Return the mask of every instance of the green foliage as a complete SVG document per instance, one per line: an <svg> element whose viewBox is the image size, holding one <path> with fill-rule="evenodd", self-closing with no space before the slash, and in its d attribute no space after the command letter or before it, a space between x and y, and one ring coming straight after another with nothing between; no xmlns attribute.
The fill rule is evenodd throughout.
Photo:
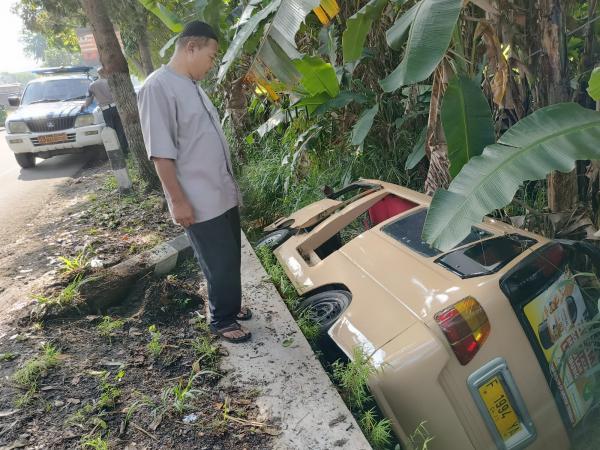
<svg viewBox="0 0 600 450"><path fill-rule="evenodd" d="M197 337L192 341L191 346L199 360L202 364L208 367L214 368L217 364L220 356L219 347L214 344L213 340L210 336L206 335L202 335Z"/></svg>
<svg viewBox="0 0 600 450"><path fill-rule="evenodd" d="M2 352L4 353L0 353L0 362L12 361L14 359L18 356L16 353L12 352Z"/></svg>
<svg viewBox="0 0 600 450"><path fill-rule="evenodd" d="M358 408L362 408L369 398L367 382L370 375L374 373L375 369L372 365L369 358L360 347L353 348L353 355L350 361L346 364L337 361L333 363L332 367L334 380L338 383L342 390L343 395L352 406Z"/></svg>
<svg viewBox="0 0 600 450"><path fill-rule="evenodd" d="M600 101L600 67L596 67L593 71L588 82L588 87L587 91L591 98L596 101Z"/></svg>
<svg viewBox="0 0 600 450"><path fill-rule="evenodd" d="M149 343L147 345L147 349L151 355L155 358L159 357L163 349L161 342L161 334L155 325L151 325L148 329L151 338Z"/></svg>
<svg viewBox="0 0 600 450"><path fill-rule="evenodd" d="M311 96L323 93L327 93L332 98L336 97L339 93L339 86L335 71L331 64L324 62L321 58L313 56L304 56L302 59L294 60L293 64L302 76L300 81L302 85ZM329 100L326 96L324 100Z"/></svg>
<svg viewBox="0 0 600 450"><path fill-rule="evenodd" d="M347 19L346 24L346 28L342 36L342 44L344 64L356 61L361 58L365 40L371 28L374 21L379 18L384 8L387 4L389 0L371 0L366 4L356 13Z"/></svg>
<svg viewBox="0 0 600 450"><path fill-rule="evenodd" d="M235 37L227 49L218 71L217 80L218 82L222 81L234 60L239 56L243 49L244 45L249 38L257 31L259 24L275 11L276 11L279 6L281 0L274 0L244 23L244 24L238 31Z"/></svg>
<svg viewBox="0 0 600 450"><path fill-rule="evenodd" d="M376 103L373 107L366 110L362 113L355 125L352 131L352 145L361 145L374 124L373 123L375 117L379 111L379 103Z"/></svg>
<svg viewBox="0 0 600 450"><path fill-rule="evenodd" d="M495 142L494 126L492 120L491 111L486 99L478 83L463 75L455 75L449 82L442 104L441 115L444 132L448 146L448 157L450 161L450 173L452 177L456 176L462 168L472 157L480 155L486 146Z"/></svg>
<svg viewBox="0 0 600 450"><path fill-rule="evenodd" d="M426 427L426 421L422 421L417 427L409 437L409 440L412 445L412 448L416 450L428 450L428 444L435 438L431 434Z"/></svg>
<svg viewBox="0 0 600 450"><path fill-rule="evenodd" d="M372 408L363 413L360 419L361 428L374 449L385 449L391 442L391 424L389 419L384 419L378 420L374 408Z"/></svg>
<svg viewBox="0 0 600 450"><path fill-rule="evenodd" d="M462 0L420 0L418 4L418 10L414 12L410 11L404 14L415 14L411 25L402 61L395 70L379 83L385 92L391 92L403 86L420 82L429 77L437 66L448 48L462 5ZM407 17L401 20L409 21Z"/></svg>
<svg viewBox="0 0 600 450"><path fill-rule="evenodd" d="M90 448L96 450L107 450L109 449L108 445L108 441L104 439L101 435L99 435L92 437L86 437L82 438L81 443L82 448Z"/></svg>
<svg viewBox="0 0 600 450"><path fill-rule="evenodd" d="M84 269L89 264L90 256L90 252L87 246L78 252L76 256L71 258L67 257L59 256L58 258L62 265L60 269L64 274L70 274L74 272L78 272Z"/></svg>
<svg viewBox="0 0 600 450"><path fill-rule="evenodd" d="M315 343L321 334L320 326L310 316L309 312L302 312L297 317L296 321L303 334L310 343Z"/></svg>
<svg viewBox="0 0 600 450"><path fill-rule="evenodd" d="M178 33L182 31L184 25L177 15L158 1L154 0L139 0L140 3L149 11L157 17L173 32Z"/></svg>
<svg viewBox="0 0 600 450"><path fill-rule="evenodd" d="M482 155L472 158L450 185L448 190L438 190L433 198L423 230L423 239L431 245L443 251L450 249L468 235L472 225L480 222L487 213L505 206L512 200L520 185L526 180L542 179L553 170L568 172L574 168L576 160L600 159L600 114L571 103L562 103L543 108L518 122L505 133L496 144L486 147Z"/></svg>
<svg viewBox="0 0 600 450"><path fill-rule="evenodd" d="M111 339L111 337L115 331L121 329L125 323L124 320L117 319L113 319L109 316L104 316L102 320L96 327L100 335L107 338Z"/></svg>
<svg viewBox="0 0 600 450"><path fill-rule="evenodd" d="M387 44L393 49L398 51L402 49L402 46L407 38L408 32L415 18L417 12L419 11L420 3L418 2L396 20L392 27L387 30L386 37Z"/></svg>
<svg viewBox="0 0 600 450"><path fill-rule="evenodd" d="M109 381L109 374L106 372L100 375L101 380L100 381L101 394L96 405L96 409L101 411L104 410L112 409L116 406L117 401L121 395L121 390L114 384ZM118 382L124 376L124 372L119 372L115 378Z"/></svg>
<svg viewBox="0 0 600 450"><path fill-rule="evenodd" d="M426 155L425 148L425 142L427 135L427 128L423 128L423 129L419 135L418 139L406 161L405 168L407 170L413 169Z"/></svg>
<svg viewBox="0 0 600 450"><path fill-rule="evenodd" d="M53 368L59 364L59 352L52 344L45 344L42 348L41 354L38 356L25 362L12 376L12 381L22 389L26 390L26 393L18 398L16 402L16 407L21 407L29 404L38 388L39 380L47 374L49 370Z"/></svg>

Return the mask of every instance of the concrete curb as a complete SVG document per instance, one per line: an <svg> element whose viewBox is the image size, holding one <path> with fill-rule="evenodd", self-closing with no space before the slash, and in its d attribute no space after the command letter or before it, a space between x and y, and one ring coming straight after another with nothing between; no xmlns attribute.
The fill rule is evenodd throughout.
<svg viewBox="0 0 600 450"><path fill-rule="evenodd" d="M229 356L223 359L222 366L228 373L221 383L260 391L256 399L259 410L259 420L268 421L280 431L274 438L272 448L279 450L303 449L320 450L333 449L370 450L371 448L352 415L334 387L255 254L250 244L243 234L242 239L242 287L244 294L244 304L253 308L253 319L243 324L254 334L250 343L238 344L223 343ZM157 274L169 273L183 259L193 255L187 236L183 234L112 268L117 270L142 264Z"/></svg>
<svg viewBox="0 0 600 450"><path fill-rule="evenodd" d="M158 245L152 249L141 253L109 268L108 270L116 274L120 274L124 275L140 271L145 271L152 272L157 275L167 274L175 268L177 263L193 255L193 251L186 235L182 234L175 238Z"/></svg>

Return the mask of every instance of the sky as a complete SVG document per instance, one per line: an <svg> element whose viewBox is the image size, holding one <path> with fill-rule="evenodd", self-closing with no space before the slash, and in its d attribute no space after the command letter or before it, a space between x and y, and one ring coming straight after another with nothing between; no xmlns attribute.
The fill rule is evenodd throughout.
<svg viewBox="0 0 600 450"><path fill-rule="evenodd" d="M35 60L25 55L23 48L23 44L19 41L22 30L22 21L18 16L11 13L11 6L16 2L13 0L0 0L0 72L18 72L27 71L39 66Z"/></svg>

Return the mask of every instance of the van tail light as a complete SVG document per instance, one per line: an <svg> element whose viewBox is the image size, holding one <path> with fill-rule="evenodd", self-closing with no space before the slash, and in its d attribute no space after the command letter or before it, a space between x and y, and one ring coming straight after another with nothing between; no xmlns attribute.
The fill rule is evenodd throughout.
<svg viewBox="0 0 600 450"><path fill-rule="evenodd" d="M479 303L473 297L468 297L437 313L434 317L435 320L442 330L448 341L459 362L464 365L471 361L487 338L490 332L490 324L487 315Z"/></svg>

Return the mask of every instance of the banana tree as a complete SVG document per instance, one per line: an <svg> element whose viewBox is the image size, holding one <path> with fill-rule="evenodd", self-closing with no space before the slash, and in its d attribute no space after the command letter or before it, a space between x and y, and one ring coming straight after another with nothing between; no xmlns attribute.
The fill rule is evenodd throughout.
<svg viewBox="0 0 600 450"><path fill-rule="evenodd" d="M523 181L544 179L551 171L569 172L573 169L577 160L600 159L600 112L593 111L572 103L562 103L543 108L518 122L499 139L497 144L488 145L480 156L473 157L462 169L447 190L440 189L434 194L423 230L423 240L443 251L450 249L468 235L472 225L481 222L484 216L494 210L506 206L513 198Z"/></svg>

